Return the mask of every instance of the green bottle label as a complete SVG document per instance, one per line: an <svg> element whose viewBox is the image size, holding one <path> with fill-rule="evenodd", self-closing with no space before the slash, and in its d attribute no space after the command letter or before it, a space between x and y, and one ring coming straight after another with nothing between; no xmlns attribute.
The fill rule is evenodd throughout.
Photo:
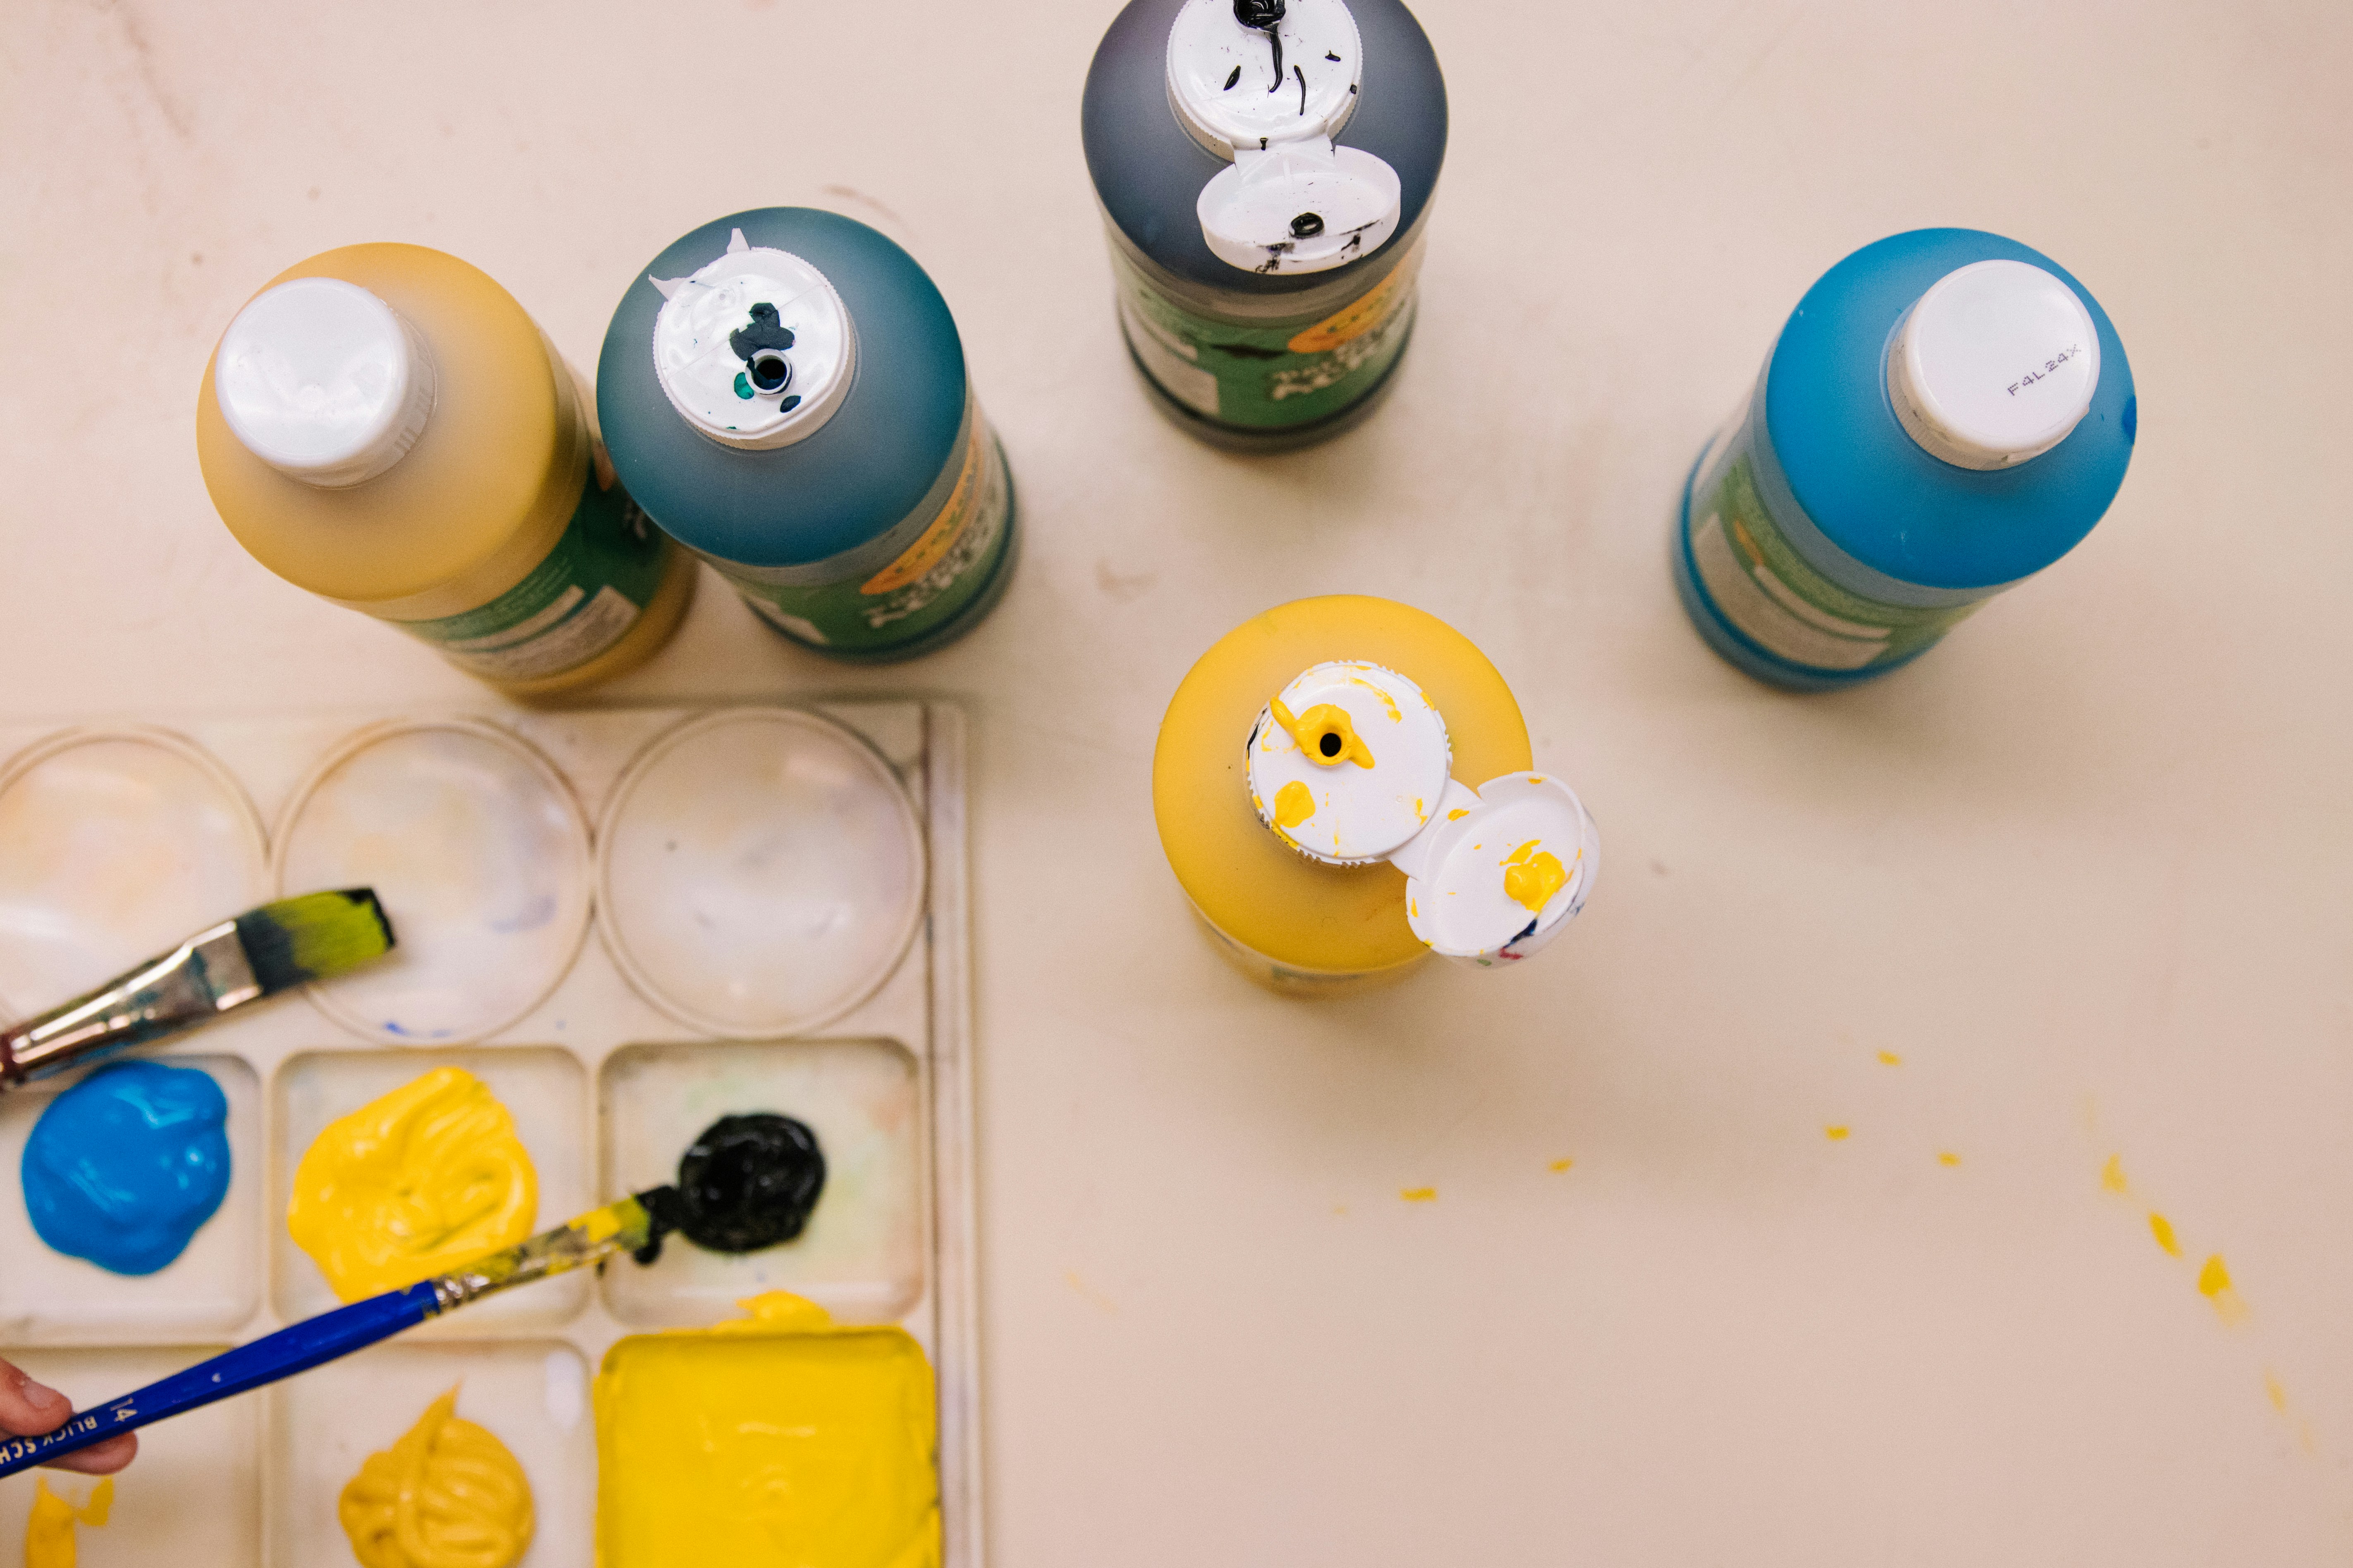
<svg viewBox="0 0 2353 1568"><path fill-rule="evenodd" d="M1757 485L1746 403L1714 440L1696 469L1683 522L1690 563L1706 597L1727 623L1776 658L1822 672L1852 672L1902 660L1934 643L1986 601L1926 608L1888 604L1854 594L1822 575L1791 545L1766 505Z"/></svg>
<svg viewBox="0 0 2353 1568"><path fill-rule="evenodd" d="M470 673L496 681L525 682L573 670L610 650L632 628L659 586L675 547L616 480L601 480L596 466L591 468L575 510L550 552L517 584L484 605L449 617L394 623L427 642Z"/></svg>
<svg viewBox="0 0 2353 1568"><path fill-rule="evenodd" d="M1321 319L1307 323L1240 324L1195 313L1153 287L1115 246L1113 250L1123 331L1130 348L1150 378L1175 401L1222 424L1261 429L1280 429L1312 423L1345 410L1377 386L1404 346L1414 318L1419 241L1396 267L1355 300Z"/></svg>
<svg viewBox="0 0 2353 1568"><path fill-rule="evenodd" d="M870 548L856 552L863 564L827 583L764 582L748 568L714 561L758 613L794 639L822 648L855 654L887 653L917 643L960 614L992 584L1008 548L1012 490L1003 455L976 403L969 400L965 437L948 462L956 466L955 479L935 511L905 520L884 537L882 564L873 565Z"/></svg>

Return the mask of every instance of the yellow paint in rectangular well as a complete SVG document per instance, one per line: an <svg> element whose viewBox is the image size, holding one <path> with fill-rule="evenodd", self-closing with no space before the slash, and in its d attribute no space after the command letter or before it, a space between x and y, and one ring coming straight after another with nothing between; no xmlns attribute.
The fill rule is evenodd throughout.
<svg viewBox="0 0 2353 1568"><path fill-rule="evenodd" d="M742 1302L754 1316L704 1330L625 1337L607 1353L594 1390L600 1466L596 1556L600 1568L698 1568L754 1563L775 1568L937 1568L942 1560L934 1374L920 1345L900 1328L837 1328L820 1308L781 1291Z"/></svg>

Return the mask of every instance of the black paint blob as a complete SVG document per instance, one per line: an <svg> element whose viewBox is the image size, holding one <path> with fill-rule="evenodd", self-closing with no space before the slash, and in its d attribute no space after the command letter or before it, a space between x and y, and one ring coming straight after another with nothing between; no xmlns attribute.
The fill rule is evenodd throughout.
<svg viewBox="0 0 2353 1568"><path fill-rule="evenodd" d="M723 1253L745 1253L781 1244L800 1236L824 1186L827 1167L814 1132L804 1123L791 1117L765 1112L725 1116L706 1129L682 1154L676 1187L661 1187L638 1195L653 1215L653 1238L635 1257L642 1264L659 1257L663 1235L674 1230L700 1247Z"/></svg>

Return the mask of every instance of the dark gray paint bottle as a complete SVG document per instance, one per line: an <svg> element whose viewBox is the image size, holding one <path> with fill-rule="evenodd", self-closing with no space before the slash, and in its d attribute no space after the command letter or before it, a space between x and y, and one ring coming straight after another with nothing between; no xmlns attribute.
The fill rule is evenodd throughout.
<svg viewBox="0 0 2353 1568"><path fill-rule="evenodd" d="M1082 139L1092 181L1105 214L1124 333L1133 359L1164 412L1207 441L1238 450L1278 450L1311 444L1360 422L1391 384L1413 326L1421 234L1443 156L1447 122L1444 84L1426 35L1400 0L1132 0L1105 34L1090 71L1082 104Z"/></svg>

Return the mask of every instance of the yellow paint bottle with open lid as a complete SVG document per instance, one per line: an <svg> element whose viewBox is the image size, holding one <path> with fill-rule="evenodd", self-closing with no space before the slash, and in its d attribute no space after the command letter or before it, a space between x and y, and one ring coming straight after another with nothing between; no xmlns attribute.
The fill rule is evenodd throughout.
<svg viewBox="0 0 2353 1568"><path fill-rule="evenodd" d="M1215 643L1180 683L1162 723L1154 765L1155 816L1173 871L1223 951L1254 979L1290 994L1332 994L1400 976L1430 952L1478 967L1507 966L1547 945L1585 904L1599 869L1599 836L1577 795L1554 775L1535 772L1525 723L1504 679L1470 640L1427 613L1377 597L1335 595L1295 601L1256 616Z"/></svg>

